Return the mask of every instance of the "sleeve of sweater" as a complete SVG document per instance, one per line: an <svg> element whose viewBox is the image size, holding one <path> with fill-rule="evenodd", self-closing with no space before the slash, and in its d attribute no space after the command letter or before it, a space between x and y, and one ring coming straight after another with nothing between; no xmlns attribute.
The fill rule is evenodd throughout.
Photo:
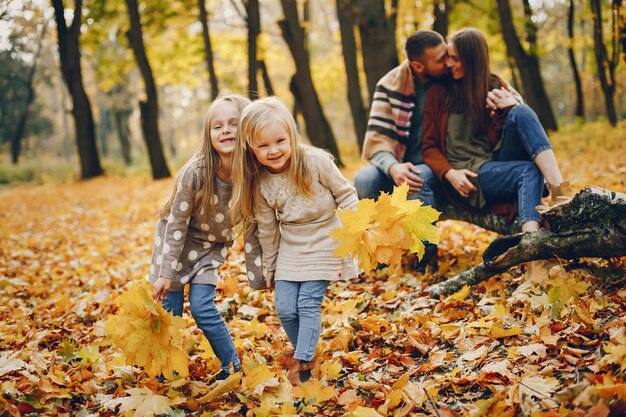
<svg viewBox="0 0 626 417"><path fill-rule="evenodd" d="M268 205L264 197L260 195L255 214L258 232L257 234L265 264L265 270L268 272L275 271L276 267L276 261L280 244L280 230L275 210Z"/></svg>
<svg viewBox="0 0 626 417"><path fill-rule="evenodd" d="M441 146L446 138L440 138L439 125L443 122L439 119L443 117L442 112L438 110L441 105L438 101L444 97L445 91L438 85L434 85L429 89L425 104L423 118L423 132L422 153L424 162L431 168L440 181L442 181L446 172L452 168L445 155Z"/></svg>
<svg viewBox="0 0 626 417"><path fill-rule="evenodd" d="M358 202L357 194L355 189L340 171L329 155L324 152L318 152L315 157L321 183L330 190L338 207L342 209L355 209Z"/></svg>
<svg viewBox="0 0 626 417"><path fill-rule="evenodd" d="M262 263L262 252L258 236L258 228L256 223L244 224L244 254L248 279L250 287L254 289L264 289L266 285L263 272Z"/></svg>
<svg viewBox="0 0 626 417"><path fill-rule="evenodd" d="M384 87L379 83L376 87L373 98L363 146L362 159L369 162L375 154L382 151L394 154L397 142L397 137L396 122L389 96Z"/></svg>
<svg viewBox="0 0 626 417"><path fill-rule="evenodd" d="M162 257L162 261L159 276L171 279L176 280L177 276L176 272L184 245L188 230L188 226L191 215L192 207L198 183L198 178L191 164L181 174L181 180L175 192L172 206L168 216L165 230Z"/></svg>

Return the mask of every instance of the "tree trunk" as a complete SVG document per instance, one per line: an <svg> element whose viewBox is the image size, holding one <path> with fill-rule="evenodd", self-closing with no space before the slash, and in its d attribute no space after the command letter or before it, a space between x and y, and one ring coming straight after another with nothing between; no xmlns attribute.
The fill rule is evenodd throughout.
<svg viewBox="0 0 626 417"><path fill-rule="evenodd" d="M531 43L531 52L527 53L524 49L515 30L512 13L510 7L509 0L497 0L497 5L500 18L503 39L504 39L508 54L514 58L518 67L523 87L523 94L530 107L532 107L537 114L544 128L548 130L557 130L557 126L556 119L551 107L549 98L545 90L541 76L538 58ZM535 33L536 29L534 24L531 19L526 19L526 26L529 27L529 35L531 40L535 38Z"/></svg>
<svg viewBox="0 0 626 417"><path fill-rule="evenodd" d="M259 0L248 0L244 2L246 9L246 19L248 30L248 95L251 100L259 98L257 76L259 69L257 55L257 40L261 30L260 23Z"/></svg>
<svg viewBox="0 0 626 417"><path fill-rule="evenodd" d="M312 144L318 147L326 149L335 156L338 165L342 164L333 132L323 110L313 83L310 70L309 57L304 48L304 31L299 21L296 0L281 0L285 19L279 22L282 35L290 50L296 65L296 73L294 77L294 82L300 101L301 109L306 125L307 134Z"/></svg>
<svg viewBox="0 0 626 417"><path fill-rule="evenodd" d="M572 70L576 88L576 104L575 115L583 120L584 120L584 106L582 84L576 61L574 50L574 33L575 7L574 0L570 0L570 5L568 15L568 33L569 39L568 50L568 54Z"/></svg>
<svg viewBox="0 0 626 417"><path fill-rule="evenodd" d="M96 142L95 125L91 106L83 85L80 61L80 49L79 40L82 11L82 0L75 0L73 23L68 27L65 20L65 11L62 0L51 0L55 13L55 18L57 25L59 52L62 74L72 99L72 114L74 119L76 140L81 167L81 178L86 179L102 175L103 171L100 164Z"/></svg>
<svg viewBox="0 0 626 417"><path fill-rule="evenodd" d="M110 114L110 109L106 105L102 105L100 109L100 114L98 128L98 140L100 144L100 152L103 157L108 157L108 135L110 131L111 127Z"/></svg>
<svg viewBox="0 0 626 417"><path fill-rule="evenodd" d="M158 100L156 87L151 68L146 55L142 35L142 31L138 8L137 4L137 0L126 0L129 13L130 23L130 29L127 33L128 38L132 48L143 78L146 90L147 100L139 102L141 118L141 124L145 142L147 147L152 170L153 178L157 179L169 177L170 173L165 160L158 125Z"/></svg>
<svg viewBox="0 0 626 417"><path fill-rule="evenodd" d="M126 166L130 166L132 162L130 140L130 132L128 120L132 111L124 109L120 109L113 112L113 116L115 127L120 143L121 154L124 162Z"/></svg>
<svg viewBox="0 0 626 417"><path fill-rule="evenodd" d="M445 39L448 35L449 19L449 0L434 0L434 15L433 30L441 34Z"/></svg>
<svg viewBox="0 0 626 417"><path fill-rule="evenodd" d="M609 59L607 50L604 43L601 10L601 4L600 0L590 0L590 5L593 16L593 26L594 50L598 72L598 76L604 96L607 116L611 125L616 127L617 121L617 114L614 101L615 87L614 71L616 64L614 66L613 60ZM613 56L617 56L616 51L617 44L613 44Z"/></svg>
<svg viewBox="0 0 626 417"><path fill-rule="evenodd" d="M430 286L426 291L435 297L456 292L466 285L474 285L484 281L497 274L505 272L510 268L524 262L557 257L564 259L573 259L583 257L612 258L626 255L626 194L615 192L592 186L588 186L577 194L572 200L556 205L541 216L550 227L536 232L518 234L497 239L488 246L483 255L484 261L475 267L441 283Z"/></svg>
<svg viewBox="0 0 626 417"><path fill-rule="evenodd" d="M267 97L273 95L274 90L272 86L271 80L264 60L259 60L257 64L259 69L260 69Z"/></svg>
<svg viewBox="0 0 626 417"><path fill-rule="evenodd" d="M17 164L21 153L21 142L24 135L30 109L30 107L35 98L34 81L36 70L43 47L43 40L46 35L49 21L45 20L41 33L38 39L37 49L36 49L31 68L26 81L27 89L28 89L23 111L20 117L11 141L11 159L13 164Z"/></svg>
<svg viewBox="0 0 626 417"><path fill-rule="evenodd" d="M361 40L361 44L364 68L365 72L370 103L372 99L376 84L388 71L399 65L398 54L396 46L395 27L396 29L396 16L395 11L388 17L385 8L385 0L358 0L359 9L358 24ZM397 0L393 2L397 7Z"/></svg>
<svg viewBox="0 0 626 417"><path fill-rule="evenodd" d="M354 12L355 6L353 0L336 0L338 21L340 27L343 56L347 79L347 90L348 98L358 145L360 150L362 150L367 124L367 115L361 92L361 87L357 61L357 49L355 37L355 17Z"/></svg>
<svg viewBox="0 0 626 417"><path fill-rule="evenodd" d="M203 40L205 51L207 65L207 69L209 74L211 97L213 101L219 94L218 80L215 72L213 54L208 23L208 18L206 9L205 0L198 0L199 14L200 21L202 25L203 36Z"/></svg>

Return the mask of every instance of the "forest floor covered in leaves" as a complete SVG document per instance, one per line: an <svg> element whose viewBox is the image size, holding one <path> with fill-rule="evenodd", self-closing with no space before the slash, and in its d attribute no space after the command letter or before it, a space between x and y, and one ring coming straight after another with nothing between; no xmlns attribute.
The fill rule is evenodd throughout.
<svg viewBox="0 0 626 417"><path fill-rule="evenodd" d="M95 416L100 415L245 416L297 415L352 416L516 416L616 416L626 414L626 258L607 260L587 259L554 267L543 283L525 282L519 267L479 285L438 301L422 293L425 287L479 263L482 251L496 235L465 223L447 221L438 223L442 230L438 272L421 275L403 265L387 268L352 281L333 284L323 305L323 330L312 381L296 389L287 382L282 352L288 343L274 312L271 291L254 291L247 287L241 244L236 242L223 269L216 297L244 364L241 378L230 379L228 386L207 384L220 367L191 318L184 336L190 360L190 377L162 381L147 376L140 368L125 365L121 351L113 346L103 327L108 315L115 313L114 298L147 274L157 209L172 188L172 180L109 177L69 185L17 186L0 188L0 416L41 415ZM562 170L577 190L590 183L624 193L626 172L626 123L612 129L601 123L552 135ZM357 162L347 167L348 177L358 168Z"/></svg>

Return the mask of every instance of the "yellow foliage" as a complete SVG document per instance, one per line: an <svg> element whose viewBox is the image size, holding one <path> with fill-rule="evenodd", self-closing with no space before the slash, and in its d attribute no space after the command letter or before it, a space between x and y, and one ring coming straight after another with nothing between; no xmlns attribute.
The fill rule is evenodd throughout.
<svg viewBox="0 0 626 417"><path fill-rule="evenodd" d="M165 311L160 303L155 304L151 298L151 291L147 282L143 281L133 285L126 291L116 298L114 302L119 308L117 315L109 315L105 327L114 344L124 352L126 365L141 366L149 376L154 377L162 374L168 378L172 377L174 371L183 376L188 376L188 357L183 348L183 337L179 331L187 326L186 320Z"/></svg>
<svg viewBox="0 0 626 417"><path fill-rule="evenodd" d="M407 250L417 254L419 260L424 255L424 240L436 244L439 240L440 232L432 223L438 219L439 213L431 207L423 206L420 200L407 200L408 185L404 184L394 188L393 194L381 193L377 201L366 199L360 200L355 210L337 210L342 226L334 229L330 232L330 236L340 244L335 252L335 256L342 257L349 255L357 257L361 268L365 271L373 270L378 264L396 265L400 263L403 253Z"/></svg>
<svg viewBox="0 0 626 417"><path fill-rule="evenodd" d="M294 387L293 392L294 397L299 398L303 398L312 404L318 404L327 401L335 396L333 387L324 385L319 380L313 379L304 383L298 387Z"/></svg>

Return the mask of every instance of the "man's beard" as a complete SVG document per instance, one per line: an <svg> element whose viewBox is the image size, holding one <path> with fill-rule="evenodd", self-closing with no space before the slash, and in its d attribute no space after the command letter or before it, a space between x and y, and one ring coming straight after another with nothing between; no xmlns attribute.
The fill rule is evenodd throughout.
<svg viewBox="0 0 626 417"><path fill-rule="evenodd" d="M442 75L438 76L434 76L430 74L426 73L423 75L425 75L425 79L430 83L439 82L446 82L451 80L451 73L447 68L446 70Z"/></svg>

